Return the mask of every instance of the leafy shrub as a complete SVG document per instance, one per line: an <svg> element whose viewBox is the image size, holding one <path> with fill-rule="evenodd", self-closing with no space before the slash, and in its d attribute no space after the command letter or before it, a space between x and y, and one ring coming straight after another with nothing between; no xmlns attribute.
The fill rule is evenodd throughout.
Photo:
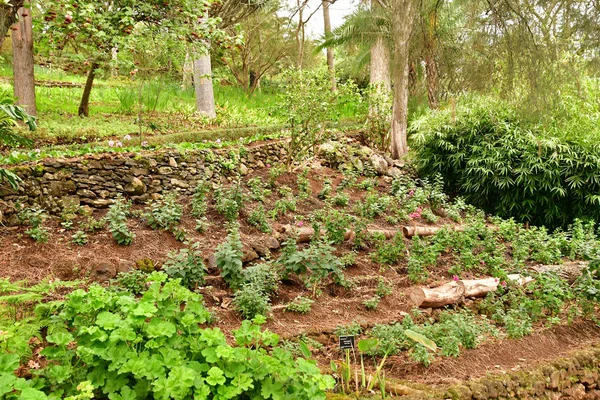
<svg viewBox="0 0 600 400"><path fill-rule="evenodd" d="M151 206L151 210L145 216L151 228L155 230L160 229L168 231L173 233L178 241L182 241L186 234L179 228L179 224L183 215L183 208L177 201L176 193L172 192L167 194L161 199L155 202Z"/></svg>
<svg viewBox="0 0 600 400"><path fill-rule="evenodd" d="M130 211L131 203L124 200L120 194L119 194L112 205L110 207L105 217L108 223L108 227L115 241L120 245L130 245L133 241L135 237L134 233L130 231L126 224L127 218Z"/></svg>
<svg viewBox="0 0 600 400"><path fill-rule="evenodd" d="M271 218L275 220L279 216L283 216L289 211L296 211L296 200L291 197L289 198L280 199L275 202L274 207L270 212Z"/></svg>
<svg viewBox="0 0 600 400"><path fill-rule="evenodd" d="M255 201L264 202L267 197L270 196L271 192L268 188L267 190L265 183L261 179L257 178L252 178L246 183L250 189L250 198Z"/></svg>
<svg viewBox="0 0 600 400"><path fill-rule="evenodd" d="M237 183L227 188L221 186L216 189L214 193L215 207L218 213L224 216L230 222L236 221L242 208L244 200L240 182L238 181Z"/></svg>
<svg viewBox="0 0 600 400"><path fill-rule="evenodd" d="M74 244L82 246L88 243L88 235L83 231L81 230L76 231L71 237Z"/></svg>
<svg viewBox="0 0 600 400"><path fill-rule="evenodd" d="M380 301L380 297L378 296L374 296L364 301L363 304L367 310L373 310L377 309L378 306Z"/></svg>
<svg viewBox="0 0 600 400"><path fill-rule="evenodd" d="M596 178L600 173L600 147L576 136L560 136L555 132L519 119L516 111L503 102L482 98L473 97L464 99L457 108L435 111L413 122L412 128L414 159L419 172L426 176L441 174L450 193L459 194L467 201L491 213L549 227L566 226L576 218L600 219L600 181Z"/></svg>
<svg viewBox="0 0 600 400"><path fill-rule="evenodd" d="M327 243L319 242L314 242L306 249L299 251L294 241L289 241L285 245L281 256L277 262L282 268L282 276L285 280L289 275L294 274L302 278L309 288L313 288L313 296L319 287L327 278L332 278L335 283L342 285L348 285L343 273L343 266L338 258L333 254L334 248Z"/></svg>
<svg viewBox="0 0 600 400"><path fill-rule="evenodd" d="M314 362L303 359L294 360L290 354L277 347L279 340L278 336L268 331L261 331L260 326L265 320L244 321L238 330L233 331L235 346L229 344L225 335L217 328L200 328L213 319L202 303L202 297L181 286L175 281L169 281L164 273L154 273L147 278L149 287L139 299L125 292L114 292L93 284L87 292L79 288L69 295L58 313L53 313L45 340L47 344L41 354L50 363L36 372L40 379L28 381L12 373L19 365L19 356L11 352L3 357L0 379L3 383L0 395L7 399L28 398L65 398L78 395L78 388L89 394L85 398L95 397L116 399L153 398L172 399L203 398L260 398L271 397L325 400L325 390L333 388L334 381L331 377L322 375Z"/></svg>
<svg viewBox="0 0 600 400"><path fill-rule="evenodd" d="M311 311L311 307L314 302L315 301L311 299L306 297L301 296L297 296L294 300L286 305L285 310L286 311L294 312L302 314L306 314Z"/></svg>
<svg viewBox="0 0 600 400"><path fill-rule="evenodd" d="M383 278L379 278L378 283L376 290L376 295L381 298L385 297L391 294L393 290L391 286L387 284L385 280Z"/></svg>
<svg viewBox="0 0 600 400"><path fill-rule="evenodd" d="M248 223L253 226L254 226L264 233L270 233L272 230L266 218L267 214L263 206L262 205L250 213L248 217Z"/></svg>
<svg viewBox="0 0 600 400"><path fill-rule="evenodd" d="M365 128L362 132L363 141L369 146L376 148L382 151L388 151L390 142L389 128L391 119L392 101L390 90L383 88L381 84L368 86L367 96L369 107L369 112Z"/></svg>
<svg viewBox="0 0 600 400"><path fill-rule="evenodd" d="M386 241L384 237L377 240L376 249L371 257L374 262L389 265L395 265L405 256L406 250L404 241L404 237L402 233L397 233L390 242Z"/></svg>
<svg viewBox="0 0 600 400"><path fill-rule="evenodd" d="M299 193L299 197L303 199L309 199L312 193L312 190L308 176L310 170L306 168L301 171L301 173L297 175L297 184Z"/></svg>
<svg viewBox="0 0 600 400"><path fill-rule="evenodd" d="M192 209L191 214L194 218L199 219L203 218L207 211L207 195L210 190L210 183L204 180L200 180L197 185L194 192L191 203L191 207Z"/></svg>
<svg viewBox="0 0 600 400"><path fill-rule="evenodd" d="M242 245L237 224L229 227L229 233L225 242L219 245L215 254L217 267L221 270L221 275L226 283L234 290L238 288L244 281L244 277L242 271L243 267L242 256L243 258Z"/></svg>
<svg viewBox="0 0 600 400"><path fill-rule="evenodd" d="M292 162L305 156L308 151L321 142L327 124L339 119L339 108L334 105L343 101L350 102L354 100L356 92L355 86L350 82L338 86L337 91L331 91L330 74L325 70L317 69L315 70L289 70L284 75L285 84L281 96L281 110L287 118L286 122L290 129L290 140L288 146L286 165L289 170Z"/></svg>
<svg viewBox="0 0 600 400"><path fill-rule="evenodd" d="M48 216L45 211L39 208L33 207L24 210L19 213L19 219L26 222L30 227L24 232L29 236L37 242L44 243L48 242L49 236L49 232L42 226L43 222Z"/></svg>
<svg viewBox="0 0 600 400"><path fill-rule="evenodd" d="M124 290L135 295L140 294L146 290L146 280L148 275L144 272L140 270L132 270L128 272L120 272L115 278L111 280L111 285L115 286L120 289Z"/></svg>
<svg viewBox="0 0 600 400"><path fill-rule="evenodd" d="M269 295L277 291L279 284L279 275L273 266L268 263L262 263L246 268L243 272L244 282L248 284L252 284L260 288L263 293Z"/></svg>
<svg viewBox="0 0 600 400"><path fill-rule="evenodd" d="M163 265L162 269L171 279L180 279L182 285L191 289L195 288L204 283L204 278L207 272L199 247L199 243L186 243L187 247L177 251L173 251L168 254L168 258Z"/></svg>
<svg viewBox="0 0 600 400"><path fill-rule="evenodd" d="M243 317L247 319L251 319L259 315L265 316L271 310L269 296L263 292L263 290L256 283L245 283L235 292L233 302L236 311Z"/></svg>

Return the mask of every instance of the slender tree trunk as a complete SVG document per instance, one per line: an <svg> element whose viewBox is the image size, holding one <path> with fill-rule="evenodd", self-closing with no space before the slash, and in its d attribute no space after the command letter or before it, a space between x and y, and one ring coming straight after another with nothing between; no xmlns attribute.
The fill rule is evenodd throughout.
<svg viewBox="0 0 600 400"><path fill-rule="evenodd" d="M117 77L118 73L117 63L118 59L118 48L114 46L111 50L111 58L113 63L111 67L111 76L113 77Z"/></svg>
<svg viewBox="0 0 600 400"><path fill-rule="evenodd" d="M370 84L374 86L381 86L387 91L391 91L390 73L389 69L390 63L390 56L388 48L383 37L378 37L373 44L370 51L371 56L370 75Z"/></svg>
<svg viewBox="0 0 600 400"><path fill-rule="evenodd" d="M391 154L392 158L397 159L404 155L408 152L407 137L408 110L409 88L409 59L410 43L416 8L415 0L391 0L392 24L391 35L394 42L394 99L392 115L391 144Z"/></svg>
<svg viewBox="0 0 600 400"><path fill-rule="evenodd" d="M196 107L198 112L210 118L215 118L216 116L214 93L212 78L212 73L210 53L209 54L208 50L194 61L194 79L196 98Z"/></svg>
<svg viewBox="0 0 600 400"><path fill-rule="evenodd" d="M1 48L7 35L7 33L11 26L17 22L17 16L18 10L24 6L24 0L13 0L9 2L0 2L4 5L0 5L0 48Z"/></svg>
<svg viewBox="0 0 600 400"><path fill-rule="evenodd" d="M298 9L298 25L296 31L296 40L298 56L297 63L297 68L301 71L303 66L304 50L304 41L305 37L304 30L304 23L303 18L304 10L306 3L301 4L300 0L297 1Z"/></svg>
<svg viewBox="0 0 600 400"><path fill-rule="evenodd" d="M436 46L436 41L437 19L438 12L437 8L433 8L425 18L427 18L424 25L425 27L425 38L424 42L425 52L425 64L427 87L428 101L431 109L437 109L439 104L439 76L437 63L435 58Z"/></svg>
<svg viewBox="0 0 600 400"><path fill-rule="evenodd" d="M182 88L185 90L192 86L194 69L194 64L188 49L186 52L185 58L182 70Z"/></svg>
<svg viewBox="0 0 600 400"><path fill-rule="evenodd" d="M332 33L329 9L331 4L330 0L323 0L322 3L324 22L324 29L325 37L327 38L331 37ZM327 62L328 68L331 78L332 90L335 91L337 90L336 85L335 71L334 56L334 49L328 46L327 51Z"/></svg>
<svg viewBox="0 0 600 400"><path fill-rule="evenodd" d="M93 83L95 76L96 71L99 66L97 62L92 62L87 78L81 100L78 111L78 115L81 117L86 116L84 117L89 117L89 103L91 91L93 87Z"/></svg>
<svg viewBox="0 0 600 400"><path fill-rule="evenodd" d="M35 89L34 66L33 44L32 21L31 11L27 8L20 8L18 12L19 18L12 33L14 88L14 94L17 99L17 104L23 106L30 115L37 116Z"/></svg>

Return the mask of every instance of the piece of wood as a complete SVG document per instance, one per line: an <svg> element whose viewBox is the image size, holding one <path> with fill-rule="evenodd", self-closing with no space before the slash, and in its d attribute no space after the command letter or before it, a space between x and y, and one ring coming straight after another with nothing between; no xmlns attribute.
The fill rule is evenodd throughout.
<svg viewBox="0 0 600 400"><path fill-rule="evenodd" d="M465 296L465 285L460 281L452 281L435 288L429 288L419 287L411 289L408 294L410 300L415 307L428 308L438 308L447 305L461 303Z"/></svg>
<svg viewBox="0 0 600 400"><path fill-rule="evenodd" d="M501 282L496 278L482 278L484 279L452 281L443 285L433 288L418 288L412 289L409 293L409 297L411 301L415 306L423 308L437 308L452 304L461 304L464 298L483 297L491 292L496 291ZM526 277L516 274L511 274L506 278L523 286L535 279L531 277Z"/></svg>
<svg viewBox="0 0 600 400"><path fill-rule="evenodd" d="M454 231L458 231L461 232L465 230L464 226L460 225L452 226L449 225L440 227L416 226L404 226L402 229L404 236L408 238L411 238L415 236L430 236L434 235L442 229L450 229Z"/></svg>

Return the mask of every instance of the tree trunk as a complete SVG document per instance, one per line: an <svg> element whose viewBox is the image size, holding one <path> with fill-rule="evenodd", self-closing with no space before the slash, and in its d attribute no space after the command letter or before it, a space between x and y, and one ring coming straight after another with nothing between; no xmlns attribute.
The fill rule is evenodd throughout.
<svg viewBox="0 0 600 400"><path fill-rule="evenodd" d="M188 89L192 86L193 80L194 66L193 61L190 55L189 50L186 50L185 58L182 70L182 87L184 90Z"/></svg>
<svg viewBox="0 0 600 400"><path fill-rule="evenodd" d="M324 29L325 37L327 38L331 37L332 33L331 27L330 14L329 9L331 4L329 0L323 0L322 3L324 22ZM331 79L332 88L333 92L337 90L336 85L335 73L334 54L334 49L328 46L327 51L327 64Z"/></svg>
<svg viewBox="0 0 600 400"><path fill-rule="evenodd" d="M408 109L409 87L409 62L410 40L413 26L416 7L413 0L392 0L392 39L394 42L394 99L392 115L391 144L391 154L392 158L397 159L403 156L408 152L407 137Z"/></svg>
<svg viewBox="0 0 600 400"><path fill-rule="evenodd" d="M194 61L194 79L196 98L196 106L199 113L210 118L215 118L216 116L214 93L212 78L212 73L210 53L208 51Z"/></svg>
<svg viewBox="0 0 600 400"><path fill-rule="evenodd" d="M371 58L370 73L370 84L374 86L380 86L387 91L391 91L390 72L389 73L390 57L389 50L383 37L378 37L373 44L370 51Z"/></svg>
<svg viewBox="0 0 600 400"><path fill-rule="evenodd" d="M436 44L436 37L438 14L438 10L436 6L430 10L427 16L423 17L427 19L424 23L425 35L424 33L425 60L425 64L427 87L428 101L431 109L437 109L439 104L439 76L437 63L435 58Z"/></svg>
<svg viewBox="0 0 600 400"><path fill-rule="evenodd" d="M24 107L29 114L35 116L37 115L35 90L34 67L33 44L32 21L31 10L24 8L20 8L18 12L19 19L12 34L14 87L14 94L17 99L17 104Z"/></svg>
<svg viewBox="0 0 600 400"><path fill-rule="evenodd" d="M99 66L97 62L93 62L90 68L85 85L81 100L78 111L78 115L81 117L89 117L89 101L94 79L95 79L95 72Z"/></svg>

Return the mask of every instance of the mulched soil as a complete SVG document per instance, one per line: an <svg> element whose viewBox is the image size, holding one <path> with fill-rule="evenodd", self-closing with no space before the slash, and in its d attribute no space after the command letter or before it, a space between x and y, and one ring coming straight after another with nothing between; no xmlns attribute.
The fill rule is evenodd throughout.
<svg viewBox="0 0 600 400"><path fill-rule="evenodd" d="M309 298L312 294L297 280L284 281L273 300L273 313L266 326L286 339L306 333L325 346L314 354L322 366L327 367L330 359L341 359L333 331L336 327L356 321L365 326L400 321L410 309L405 293L410 286L403 263L393 268L384 268L372 262L368 253L362 251L357 254L357 264L346 271L346 277L356 284L351 290L329 285L323 288L323 293L313 305L310 313L303 315L284 311L283 306L300 294ZM48 277L69 280L86 278L94 271L105 268L108 275L128 270L140 259L152 259L159 267L170 251L184 247L168 232L151 230L142 220L132 219L127 223L136 235L133 246L118 246L107 229L91 235L88 245L78 247L69 242L74 231L64 231L57 218L45 222L51 233L50 242L43 244L36 243L24 234L26 227L0 227L0 277L8 278L12 281L25 280L34 283ZM570 326L540 331L521 340L502 340L485 344L474 350L464 351L458 359L437 357L428 369L411 361L404 356L390 356L386 368L388 376L424 383L447 383L482 376L489 372L496 373L524 368L600 341L600 329L590 322L577 322ZM231 307L232 294L213 268L208 270L207 286L199 290L204 296L207 306L218 315L217 325L227 333L238 327L242 320ZM195 222L189 215L190 207L187 203L182 225L188 233L188 240L198 242L207 260L219 243L223 242L227 234L225 220L211 208L207 216L211 225L206 234L194 232ZM277 224L295 224L325 204L316 197L326 178L331 178L334 189L344 177L337 171L324 167L309 174L313 195L308 201L298 201L298 211L278 219ZM245 218L259 204L252 202L247 204L240 218L242 241L265 239L269 237L246 223ZM383 299L376 310L368 312L362 303L373 296L380 277L393 287L393 293ZM270 210L279 196L276 189L287 184L297 195L296 174L287 173L279 177L272 194L264 206ZM442 256L442 264L430 271L428 285L448 280L449 276ZM365 192L358 189L348 189L351 205L344 209L350 211L353 203L364 198ZM373 226L385 229L394 228L381 217L374 221ZM378 189L383 193L389 192L390 180L380 179ZM256 177L268 181L268 170L264 169L244 179ZM338 246L337 254L342 255L352 250L349 243ZM98 211L93 215L97 218L102 217L106 211ZM429 225L424 221L414 221L418 225ZM439 224L450 223L445 219L441 218ZM276 250L271 258L279 257Z"/></svg>

